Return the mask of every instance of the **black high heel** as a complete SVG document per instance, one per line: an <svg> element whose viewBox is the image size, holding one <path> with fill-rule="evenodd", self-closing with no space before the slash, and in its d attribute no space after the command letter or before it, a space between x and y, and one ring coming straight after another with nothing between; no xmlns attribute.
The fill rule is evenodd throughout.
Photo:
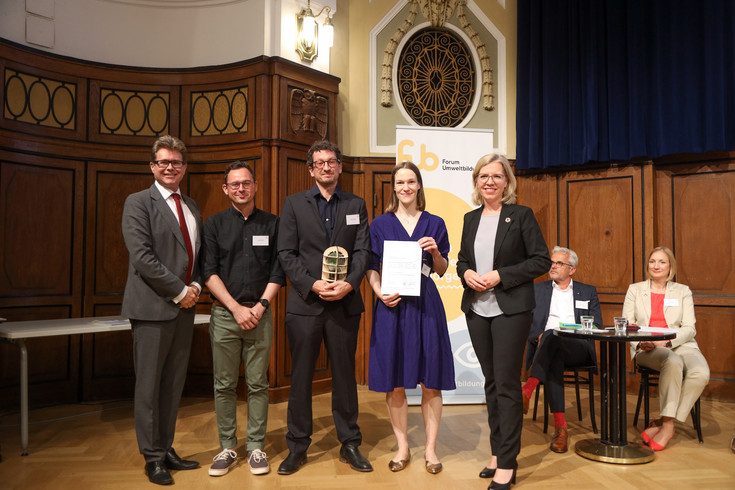
<svg viewBox="0 0 735 490"><path fill-rule="evenodd" d="M490 468L484 467L480 473L479 472L479 477L484 479L491 478L495 475L496 469L497 468Z"/></svg>
<svg viewBox="0 0 735 490"><path fill-rule="evenodd" d="M517 468L514 468L513 471L512 476L509 482L503 484L492 481L487 490L501 490L510 489L512 485L516 483L516 474Z"/></svg>

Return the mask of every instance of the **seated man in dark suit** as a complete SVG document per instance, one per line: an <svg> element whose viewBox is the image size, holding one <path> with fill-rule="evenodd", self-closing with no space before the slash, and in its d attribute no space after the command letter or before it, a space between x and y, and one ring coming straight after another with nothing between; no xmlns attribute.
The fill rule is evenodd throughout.
<svg viewBox="0 0 735 490"><path fill-rule="evenodd" d="M565 367L570 367L590 365L596 362L594 343L590 340L563 338L555 336L552 329L558 327L560 323L580 323L580 317L584 315L594 316L594 325L602 326L600 304L595 287L571 280L579 261L577 255L573 250L557 246L552 250L551 259L550 280L535 284L535 306L528 344L527 364L532 363L529 378L523 387L523 412L528 413L529 402L534 390L541 381L545 384L545 394L548 398L550 409L554 417L555 431L550 447L552 451L562 453L568 451L568 439L567 426L564 416L565 401L564 396L563 374Z"/></svg>

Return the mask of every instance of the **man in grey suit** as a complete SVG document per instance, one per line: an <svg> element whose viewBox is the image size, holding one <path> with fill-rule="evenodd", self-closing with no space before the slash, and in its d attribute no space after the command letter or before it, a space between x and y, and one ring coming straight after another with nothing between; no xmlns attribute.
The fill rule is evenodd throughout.
<svg viewBox="0 0 735 490"><path fill-rule="evenodd" d="M133 334L134 362L136 376L134 410L136 433L140 452L145 456L145 470L150 482L163 485L174 483L168 469L181 470L198 468L199 462L180 459L172 447L179 402L185 381L192 337L196 305L201 289L196 256L200 248L201 214L195 201L180 193L179 187L187 168L185 144L177 138L166 135L157 139L152 148L149 165L156 181L150 188L130 195L125 202L122 220L122 232L129 255L129 269L122 307L122 315L130 319Z"/></svg>
<svg viewBox="0 0 735 490"><path fill-rule="evenodd" d="M313 143L308 153L307 167L315 182L311 189L287 197L282 208L278 237L278 252L281 265L291 282L288 295L285 324L292 360L292 374L287 416L289 454L279 467L278 473L284 475L296 472L306 461L306 452L311 442L313 424L311 393L313 374L323 339L331 364L332 382L332 411L338 438L341 443L340 461L347 463L356 471L372 471L372 466L357 448L363 439L358 425L358 403L355 375L355 357L360 317L364 307L359 288L371 255L367 211L364 199L339 189L338 180L342 171L341 152L337 146L327 141ZM342 247L348 253L349 259L346 278L330 281L322 277L323 252L331 246Z"/></svg>
<svg viewBox="0 0 735 490"><path fill-rule="evenodd" d="M596 364L596 354L593 340L563 338L555 335L553 330L561 323L580 323L580 317L585 315L594 316L594 324L601 327L602 321L600 304L596 287L572 280L578 264L578 257L575 252L567 248L556 246L552 251L549 275L551 280L535 284L535 305L526 356L526 368L530 370L530 377L523 387L523 410L527 413L531 395L536 387L542 381L545 385L545 394L548 398L550 409L554 417L555 432L550 445L550 451L561 453L568 451L568 435L564 412L565 405L563 375L565 367L578 367Z"/></svg>

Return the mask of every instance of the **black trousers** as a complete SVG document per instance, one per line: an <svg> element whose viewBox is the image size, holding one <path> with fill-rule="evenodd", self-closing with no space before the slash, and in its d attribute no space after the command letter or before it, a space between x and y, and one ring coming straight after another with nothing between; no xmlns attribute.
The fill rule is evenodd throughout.
<svg viewBox="0 0 735 490"><path fill-rule="evenodd" d="M292 360L292 369L290 393L287 414L288 433L286 437L289 450L295 453L305 452L310 444L313 431L312 396L312 381L322 340L324 340L330 362L332 377L332 413L339 441L343 444L361 445L362 437L357 421L358 415L358 401L355 374L355 361L360 315L346 315L342 307L337 305L326 309L321 316L309 316L286 313L285 324Z"/></svg>
<svg viewBox="0 0 735 490"><path fill-rule="evenodd" d="M521 378L522 359L532 320L532 311L511 315L501 315L489 318L478 315L471 310L465 315L472 344L485 377L485 392L490 430L491 453L498 458L498 468L507 469L518 467L516 459L519 453L523 419L522 405Z"/></svg>
<svg viewBox="0 0 735 490"><path fill-rule="evenodd" d="M135 375L134 412L135 428L140 452L144 455L146 462L163 461L166 453L173 444L178 408L186 377L193 333L195 309L190 308L179 313L175 319L168 321L147 321L131 319Z"/></svg>
<svg viewBox="0 0 735 490"><path fill-rule="evenodd" d="M570 367L590 365L596 362L590 355L588 340L564 338L554 335L552 330L546 330L541 337L534 356L530 376L537 378L546 385L544 393L548 398L551 412L564 412L565 406L563 375L565 366Z"/></svg>

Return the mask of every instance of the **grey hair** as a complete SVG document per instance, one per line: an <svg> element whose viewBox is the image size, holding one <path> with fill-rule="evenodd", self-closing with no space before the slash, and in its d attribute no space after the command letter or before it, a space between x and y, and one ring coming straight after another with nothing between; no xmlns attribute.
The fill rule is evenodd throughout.
<svg viewBox="0 0 735 490"><path fill-rule="evenodd" d="M552 251L552 254L557 253L563 253L568 255L569 259L569 263L571 266L576 268L578 265L578 257L576 253L572 250L568 248L557 246L555 246Z"/></svg>

